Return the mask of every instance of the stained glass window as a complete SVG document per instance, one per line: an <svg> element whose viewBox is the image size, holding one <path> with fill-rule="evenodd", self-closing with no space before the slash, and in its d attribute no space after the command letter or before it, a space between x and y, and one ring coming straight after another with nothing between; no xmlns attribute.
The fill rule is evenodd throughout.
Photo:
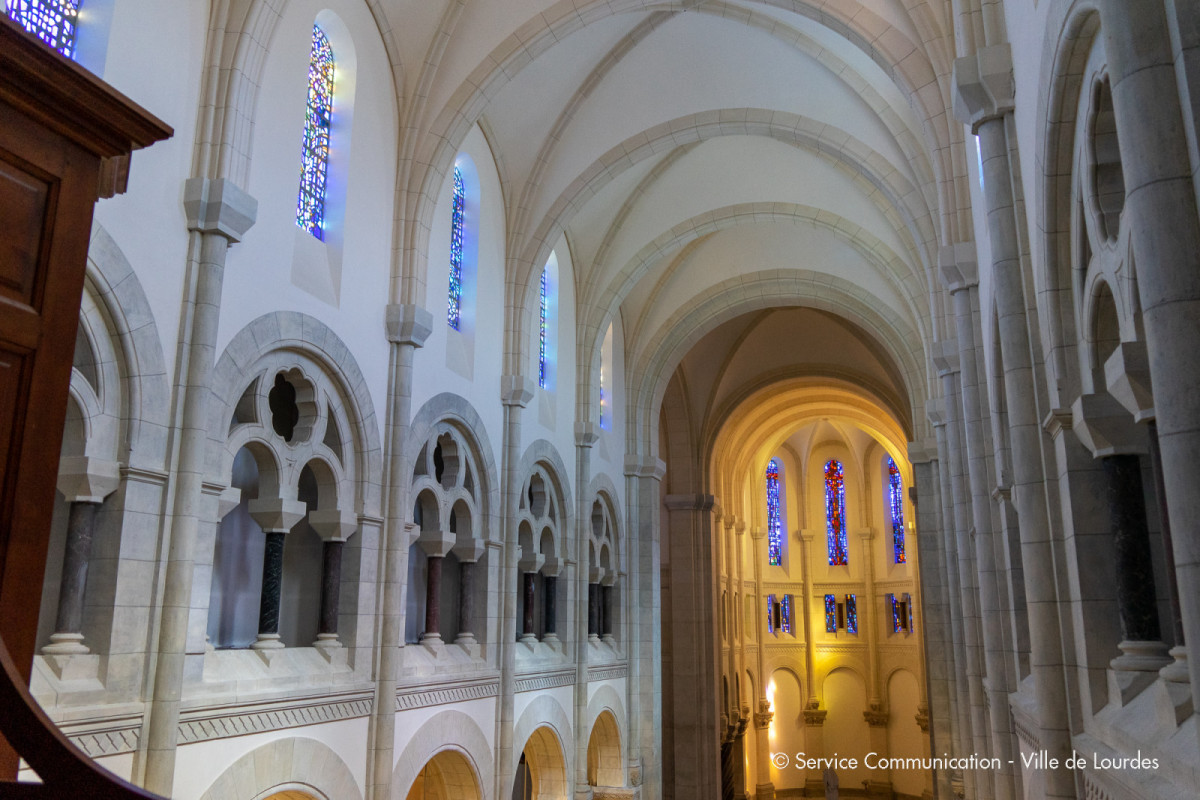
<svg viewBox="0 0 1200 800"><path fill-rule="evenodd" d="M848 633L857 634L858 628L856 595L849 594L845 596L846 619L846 629Z"/></svg>
<svg viewBox="0 0 1200 800"><path fill-rule="evenodd" d="M539 340L539 385L543 388L547 388L547 347L548 325L548 295L547 291L548 269L544 268L541 274L540 283L540 317Z"/></svg>
<svg viewBox="0 0 1200 800"><path fill-rule="evenodd" d="M318 25L313 25L308 78L308 91L302 153L302 167L295 223L318 239L323 240L323 230L334 86L335 66L333 52L327 37Z"/></svg>
<svg viewBox="0 0 1200 800"><path fill-rule="evenodd" d="M905 593L903 596L903 601L904 611L906 612L907 632L911 633L914 631L913 616L913 604L911 594Z"/></svg>
<svg viewBox="0 0 1200 800"><path fill-rule="evenodd" d="M455 330L460 330L463 269L463 241L465 206L465 185L461 169L456 166L453 173L454 183L451 230L450 264L447 317L449 326Z"/></svg>
<svg viewBox="0 0 1200 800"><path fill-rule="evenodd" d="M848 565L848 547L845 514L845 494L843 465L838 460L830 460L825 466L825 475L828 563L832 565Z"/></svg>
<svg viewBox="0 0 1200 800"><path fill-rule="evenodd" d="M837 629L837 606L835 594L826 594L824 599L825 613L825 628L827 633L836 633Z"/></svg>
<svg viewBox="0 0 1200 800"><path fill-rule="evenodd" d="M776 459L771 459L766 469L768 517L768 560L770 565L782 565L782 543L779 480L779 465Z"/></svg>
<svg viewBox="0 0 1200 800"><path fill-rule="evenodd" d="M780 628L783 633L791 634L793 632L792 625L792 595L783 595L780 602L781 610L781 621Z"/></svg>
<svg viewBox="0 0 1200 800"><path fill-rule="evenodd" d="M601 428L606 427L607 416L605 412L607 407L605 392L605 375L603 365L601 365L599 377L599 390L600 408L599 417Z"/></svg>
<svg viewBox="0 0 1200 800"><path fill-rule="evenodd" d="M894 563L901 564L906 562L902 480L898 467L890 456L887 461L888 469L888 493L891 516L894 558Z"/></svg>
<svg viewBox="0 0 1200 800"><path fill-rule="evenodd" d="M774 634L775 630L775 608L776 598L774 594L769 594L767 600L767 627L768 633Z"/></svg>
<svg viewBox="0 0 1200 800"><path fill-rule="evenodd" d="M900 603L895 594L890 593L886 596L891 609L893 626L893 633L899 633L902 629L902 621Z"/></svg>
<svg viewBox="0 0 1200 800"><path fill-rule="evenodd" d="M6 7L8 15L28 31L68 58L74 58L75 42L79 9L79 0L7 0Z"/></svg>

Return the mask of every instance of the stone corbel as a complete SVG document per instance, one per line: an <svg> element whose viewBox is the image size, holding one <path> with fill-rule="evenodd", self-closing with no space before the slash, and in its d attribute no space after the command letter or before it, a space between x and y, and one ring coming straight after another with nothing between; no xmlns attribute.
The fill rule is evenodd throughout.
<svg viewBox="0 0 1200 800"><path fill-rule="evenodd" d="M536 382L524 376L512 375L506 375L502 377L501 392L501 400L503 405L508 406L526 407L533 398L537 386Z"/></svg>
<svg viewBox="0 0 1200 800"><path fill-rule="evenodd" d="M931 398L926 400L926 414L930 424L936 428L946 426L945 401L941 398Z"/></svg>
<svg viewBox="0 0 1200 800"><path fill-rule="evenodd" d="M385 326L387 339L390 343L411 345L415 348L422 347L432 331L433 323L432 313L420 306L409 304L389 304L385 311Z"/></svg>
<svg viewBox="0 0 1200 800"><path fill-rule="evenodd" d="M196 177L185 180L183 203L189 230L205 234L220 234L233 243L239 242L256 221L257 200L226 179L211 180L206 178Z"/></svg>
<svg viewBox="0 0 1200 800"><path fill-rule="evenodd" d="M1092 453L1095 458L1119 455L1140 455L1147 452L1147 445L1143 431L1134 425L1129 412L1108 393L1081 395L1072 406L1072 429L1081 441Z"/></svg>
<svg viewBox="0 0 1200 800"><path fill-rule="evenodd" d="M951 294L978 286L979 280L976 250L974 242L959 242L939 248L939 271L941 280Z"/></svg>
<svg viewBox="0 0 1200 800"><path fill-rule="evenodd" d="M651 456L640 456L631 454L626 456L624 464L624 474L631 477L650 478L661 481L666 471L666 465L661 459Z"/></svg>
<svg viewBox="0 0 1200 800"><path fill-rule="evenodd" d="M583 447L592 447L599 438L601 429L596 423L586 422L577 422L574 429L576 446Z"/></svg>
<svg viewBox="0 0 1200 800"><path fill-rule="evenodd" d="M931 358L936 372L939 377L961 372L958 343L956 339L947 339L939 342L935 342L932 346Z"/></svg>
<svg viewBox="0 0 1200 800"><path fill-rule="evenodd" d="M234 487L227 487L220 492L217 497L217 521L220 522L240 504L242 494L242 490Z"/></svg>
<svg viewBox="0 0 1200 800"><path fill-rule="evenodd" d="M953 91L952 106L954 115L960 122L970 126L972 133L977 133L980 126L986 121L1000 117L1013 111L1015 104L1015 86L1011 53L1008 43L978 49L974 55L955 59L952 79Z"/></svg>
<svg viewBox="0 0 1200 800"><path fill-rule="evenodd" d="M1109 394L1133 416L1134 421L1139 423L1155 420L1155 413L1147 351L1141 342L1122 342L1104 364L1105 380Z"/></svg>

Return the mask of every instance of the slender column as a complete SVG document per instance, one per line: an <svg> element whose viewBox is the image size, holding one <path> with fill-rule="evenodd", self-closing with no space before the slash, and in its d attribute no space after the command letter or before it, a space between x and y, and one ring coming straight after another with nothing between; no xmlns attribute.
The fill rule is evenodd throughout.
<svg viewBox="0 0 1200 800"><path fill-rule="evenodd" d="M174 791L175 752L191 606L194 551L198 532L208 438L208 404L219 322L224 267L229 246L238 241L254 223L258 202L228 180L212 180L196 177L184 182L184 205L189 235L183 330L176 369L174 422L180 434L174 460L173 497L166 545L167 559L161 603L152 699L147 711L144 785L152 792L170 796ZM202 641L195 646L203 653Z"/></svg>
<svg viewBox="0 0 1200 800"><path fill-rule="evenodd" d="M385 521L381 537L378 565L380 586L377 601L377 621L378 663L372 709L367 770L367 800L390 800L395 737L396 689L399 678L400 648L404 646L405 606L404 594L407 577L409 549L419 533L415 526L407 520L412 508L408 495L412 464L406 462L405 449L411 414L414 354L432 331L432 315L420 306L393 304L386 309L385 332L390 344L387 409L385 428L387 459L383 478Z"/></svg>
<svg viewBox="0 0 1200 800"><path fill-rule="evenodd" d="M538 639L536 632L535 617L537 599L536 592L536 577L545 564L546 555L535 552L523 554L518 565L521 581L522 612L520 641L532 646Z"/></svg>
<svg viewBox="0 0 1200 800"><path fill-rule="evenodd" d="M796 536L800 543L802 591L802 613L804 642L808 645L804 649L806 674L805 678L806 696L805 708L814 709L820 707L816 691L816 685L814 657L812 622L812 593L811 560L816 533L809 528L796 531ZM755 564L756 572L755 577L756 585L760 585L759 567L757 558ZM765 665L759 663L760 676ZM764 530L760 536L766 536ZM759 651L761 656L762 650L760 646Z"/></svg>
<svg viewBox="0 0 1200 800"><path fill-rule="evenodd" d="M557 577L553 575L547 575L543 577L544 599L544 613L545 633L544 638L548 639L552 637L557 639Z"/></svg>
<svg viewBox="0 0 1200 800"><path fill-rule="evenodd" d="M766 777L770 775L770 728L773 718L773 713L767 700L763 697L758 700L759 711L754 714L754 724L756 739L756 749L759 754L759 777ZM755 787L755 800L775 800L775 787L770 780L758 782Z"/></svg>
<svg viewBox="0 0 1200 800"><path fill-rule="evenodd" d="M574 624L576 678L574 692L575 757L574 796L577 800L590 800L592 792L587 779L587 748L591 732L588 728L589 675L590 645L594 628L591 613L595 605L589 583L597 582L603 571L591 562L591 550L589 543L591 532L591 508L594 498L583 488L591 485L591 461L592 449L602 433L598 425L586 422L577 422L575 426L575 485L577 489L574 547L578 565L576 580L576 617ZM583 635L583 624L588 626L588 636Z"/></svg>
<svg viewBox="0 0 1200 800"><path fill-rule="evenodd" d="M331 651L342 648L338 638L338 624L340 599L342 555L344 544L357 531L358 525L357 517L351 512L333 509L328 511L319 509L309 513L309 524L323 540L323 568L320 619L317 641L313 645L328 656Z"/></svg>
<svg viewBox="0 0 1200 800"><path fill-rule="evenodd" d="M877 711L883 707L880 694L877 642L878 637L877 614L868 613L865 622L865 627L868 655L868 674L867 689L868 710ZM864 560L864 581L865 607L874 611L875 585L875 569L873 546L874 533L871 528L864 528L857 531L861 543ZM860 631L863 621L860 616Z"/></svg>
<svg viewBox="0 0 1200 800"><path fill-rule="evenodd" d="M1036 736L1048 756L1064 763L1072 754L1054 554L1045 491L1045 475L1042 465L1042 438L1024 290L1007 125L1014 106L1011 54L1006 44L982 49L973 56L956 60L954 67L954 113L979 136L985 175L985 194L991 242L993 286L1001 344L1013 466L1012 496L1019 518L1031 645L1030 663L1035 692ZM1041 774L1046 798L1075 798L1074 775L1070 770L1048 770Z"/></svg>
<svg viewBox="0 0 1200 800"><path fill-rule="evenodd" d="M589 582L588 589L588 639L592 642L599 641L601 622L601 591L600 579L604 572L603 568L592 568L592 578Z"/></svg>
<svg viewBox="0 0 1200 800"><path fill-rule="evenodd" d="M67 457L60 461L57 488L69 504L68 525L55 631L42 651L46 656L65 656L88 653L89 649L83 642L83 622L85 593L96 511L107 496L117 489L119 482L119 464L87 457Z"/></svg>
<svg viewBox="0 0 1200 800"><path fill-rule="evenodd" d="M605 580L600 587L600 606L599 613L600 619L599 632L603 641L610 643L614 641L613 632L612 605L613 585L615 581L615 575L611 573L605 576Z"/></svg>
<svg viewBox="0 0 1200 800"><path fill-rule="evenodd" d="M968 467L971 517L974 529L973 547L978 583L979 623L984 659L984 684L993 754L1001 764L993 774L995 797L1006 798L1014 794L1015 734L1011 726L1008 696L1015 687L1008 685L1004 646L1004 632L994 539L991 488L988 474L986 409L979 382L979 334L973 308L978 305L978 272L974 243L965 242L941 248L940 268L943 284L949 289L954 304L961 370L960 380L965 451Z"/></svg>
<svg viewBox="0 0 1200 800"><path fill-rule="evenodd" d="M1165 4L1102 0L1100 8L1127 199L1123 216L1136 235L1131 238L1153 390L1166 497L1184 632L1187 642L1200 642L1200 492L1195 491L1200 482L1200 392L1196 391L1196 356L1200 347L1200 237L1196 194L1184 120L1194 124L1194 108L1181 109L1179 86ZM1194 707L1200 708L1200 660L1188 659ZM1195 35L1185 24L1180 26L1184 39Z"/></svg>
<svg viewBox="0 0 1200 800"><path fill-rule="evenodd" d="M448 531L422 531L418 543L427 558L425 627L421 637L421 645L436 647L443 643L440 629L440 612L441 582L445 556L454 548L457 538L455 533Z"/></svg>
<svg viewBox="0 0 1200 800"><path fill-rule="evenodd" d="M868 729L870 750L878 754L883 760L889 756L887 730L890 715L887 709L882 707L865 710L862 714L868 725ZM877 771L870 771L868 780L863 783L867 797L893 797L891 771L881 774Z"/></svg>
<svg viewBox="0 0 1200 800"><path fill-rule="evenodd" d="M823 733L823 726L828 713L827 709L808 708L803 711L805 730L806 757L810 759L823 759L826 755L826 751ZM808 770L806 774L804 797L826 797L824 777L822 773Z"/></svg>
<svg viewBox="0 0 1200 800"><path fill-rule="evenodd" d="M762 633L757 633L757 657L756 672L760 676L759 696L755 698L758 710L754 716L757 761L756 765L757 779L755 789L755 797L772 800L776 794L774 784L770 779L772 766L769 730L773 717L773 712L766 694L766 667L765 648L762 641ZM765 606L766 595L763 590L762 574L767 555L767 530L759 528L751 529L752 547L751 561L756 591L754 596L755 622L762 632L761 614ZM804 579L804 641L810 644L813 640L811 636L807 594L809 585L808 576L809 556L813 535L802 531L798 535L802 543L800 555ZM810 694L806 707L816 708L817 702L812 680L811 647L805 647L805 654L808 670L807 687Z"/></svg>
<svg viewBox="0 0 1200 800"><path fill-rule="evenodd" d="M506 375L502 378L501 399L504 409L503 447L501 460L502 522L504 529L504 563L501 570L503 609L500 640L501 685L497 729L496 785L495 796L499 798L511 795L514 777L513 766L517 760L514 756L515 702L516 679L515 672L517 634L518 568L521 554L515 522L522 482L519 474L522 412L533 397L536 383L521 376Z"/></svg>
<svg viewBox="0 0 1200 800"><path fill-rule="evenodd" d="M470 648L476 646L477 642L472 630L475 618L475 584L478 561L484 551L484 541L471 538L456 544L453 551L458 559L460 572L459 593L458 633L454 643Z"/></svg>
<svg viewBox="0 0 1200 800"><path fill-rule="evenodd" d="M262 573L262 585L260 595L259 628L257 640L250 647L262 651L280 649L284 647L279 634L279 617L282 583L284 541L287 533L307 514L305 503L281 498L263 498L249 501L249 514L262 529L266 539Z"/></svg>

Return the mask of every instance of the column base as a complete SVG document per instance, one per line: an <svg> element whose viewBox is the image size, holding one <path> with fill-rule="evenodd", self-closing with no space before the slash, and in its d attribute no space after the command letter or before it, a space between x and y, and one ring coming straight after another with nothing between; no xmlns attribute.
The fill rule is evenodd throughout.
<svg viewBox="0 0 1200 800"><path fill-rule="evenodd" d="M460 632L453 643L466 646L475 645L477 641L473 633L469 632Z"/></svg>
<svg viewBox="0 0 1200 800"><path fill-rule="evenodd" d="M522 635L518 641L524 644L530 645L534 645L538 642L538 638L535 634L531 633L527 633Z"/></svg>
<svg viewBox="0 0 1200 800"><path fill-rule="evenodd" d="M55 633L50 636L50 643L41 649L44 655L80 655L87 654L91 651L83 642L83 633Z"/></svg>
<svg viewBox="0 0 1200 800"><path fill-rule="evenodd" d="M1177 728L1193 715L1193 701L1190 683L1167 680L1159 680L1154 687L1154 701L1155 713L1163 727L1170 729Z"/></svg>
<svg viewBox="0 0 1200 800"><path fill-rule="evenodd" d="M1123 654L1109 662L1112 669L1120 671L1145 672L1157 672L1172 662L1167 647L1162 641L1142 641L1126 640L1117 645Z"/></svg>
<svg viewBox="0 0 1200 800"><path fill-rule="evenodd" d="M286 648L278 633L259 633L256 641L250 645L251 649L258 650L274 650Z"/></svg>
<svg viewBox="0 0 1200 800"><path fill-rule="evenodd" d="M755 787L755 796L756 800L775 800L775 788L772 783L769 782L764 784L757 784Z"/></svg>
<svg viewBox="0 0 1200 800"><path fill-rule="evenodd" d="M596 634L589 634L588 639L589 643L598 644L601 638Z"/></svg>
<svg viewBox="0 0 1200 800"><path fill-rule="evenodd" d="M331 664L338 664L345 663L346 659L346 653L345 649L339 640L337 634L325 633L318 635L317 641L312 646Z"/></svg>
<svg viewBox="0 0 1200 800"><path fill-rule="evenodd" d="M1183 646L1176 646L1169 651L1169 655L1175 658L1174 662L1161 669L1159 674L1164 680L1177 683L1186 683L1190 682L1187 659L1187 648Z"/></svg>

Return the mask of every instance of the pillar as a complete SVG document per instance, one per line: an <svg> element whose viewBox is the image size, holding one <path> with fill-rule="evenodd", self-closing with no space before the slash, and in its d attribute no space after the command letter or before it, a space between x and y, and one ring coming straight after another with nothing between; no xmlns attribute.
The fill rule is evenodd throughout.
<svg viewBox="0 0 1200 800"><path fill-rule="evenodd" d="M592 449L601 436L601 428L595 423L577 422L575 426L575 465L576 507L574 553L578 566L575 581L577 615L574 629L576 678L574 690L575 761L575 778L574 797L578 800L589 800L594 795L587 779L587 750L590 733L588 722L590 644L593 640L593 611L596 607L590 586L599 580L598 566L591 563L590 532L590 511L593 498L584 488L591 485L591 461ZM586 637L582 628L586 621L588 627Z"/></svg>
<svg viewBox="0 0 1200 800"><path fill-rule="evenodd" d="M522 618L520 641L531 645L537 642L537 636L535 627L536 595L536 578L544 563L546 557L542 554L534 552L527 554L523 553L518 566L518 570L521 576Z"/></svg>
<svg viewBox="0 0 1200 800"><path fill-rule="evenodd" d="M417 543L427 557L426 604L425 627L420 639L423 646L436 647L442 644L442 638L440 630L440 611L441 579L445 556L452 550L456 542L456 534L449 531L422 531Z"/></svg>
<svg viewBox="0 0 1200 800"><path fill-rule="evenodd" d="M184 183L184 207L189 235L183 318L191 323L183 325L175 376L176 404L180 408L178 450L174 455L174 499L170 517L162 600L152 696L147 712L144 785L152 792L168 796L174 792L175 753L191 607L194 554L201 514L202 486L206 472L211 374L214 366L224 270L228 248L241 239L255 221L258 202L229 180L194 177ZM202 643L194 643L202 654Z"/></svg>
<svg viewBox="0 0 1200 800"><path fill-rule="evenodd" d="M478 645L472 630L475 620L474 598L475 594L475 583L479 560L483 554L485 545L482 540L471 538L454 545L453 551L459 562L460 577L459 584L459 600L458 633L454 643L470 648Z"/></svg>
<svg viewBox="0 0 1200 800"><path fill-rule="evenodd" d="M811 759L820 759L826 756L823 733L823 725L827 716L827 710L816 707L808 707L803 712L805 731L806 756ZM809 769L806 773L804 796L809 797L826 797L824 777L822 773L815 773Z"/></svg>
<svg viewBox="0 0 1200 800"><path fill-rule="evenodd" d="M1030 635L1030 667L1033 680L1034 734L1048 756L1064 763L1072 754L1054 557L1041 457L1041 430L1026 308L1017 215L1013 193L1014 174L1010 160L1010 145L1015 147L1015 129L1011 132L1014 87L1011 56L1007 45L996 45L954 62L954 115L979 136L985 176L984 190L991 242L993 287L1000 335L1013 468L1012 498L1018 513ZM1075 798L1074 775L1068 770L1046 770L1041 776L1046 798Z"/></svg>
<svg viewBox="0 0 1200 800"><path fill-rule="evenodd" d="M756 752L758 756L757 772L760 778L768 777L772 768L770 748L770 727L773 720L773 713L767 700L763 697L758 700L758 711L754 715L754 724L756 740ZM755 787L755 800L775 800L775 788L771 780L760 780Z"/></svg>
<svg viewBox="0 0 1200 800"><path fill-rule="evenodd" d="M605 569L598 567L593 567L589 572L588 597L588 642L598 642L600 637L602 612L601 583L605 574Z"/></svg>
<svg viewBox="0 0 1200 800"><path fill-rule="evenodd" d="M870 746L870 751L878 754L881 760L889 757L887 731L890 714L882 705L877 705L863 712L864 719L867 721ZM891 774L890 769L884 776L877 771L872 771L868 780L864 782L865 795L870 798L893 798Z"/></svg>
<svg viewBox="0 0 1200 800"><path fill-rule="evenodd" d="M249 501L248 508L251 517L262 529L266 539L262 573L262 585L260 595L259 630L257 640L250 646L255 650L266 651L284 648L279 633L279 617L281 596L285 535L306 516L307 510L303 502L278 498L262 498Z"/></svg>
<svg viewBox="0 0 1200 800"><path fill-rule="evenodd" d="M96 512L106 497L116 490L119 483L119 464L90 457L67 457L60 461L57 488L69 504L68 525L55 631L42 651L46 656L65 656L85 654L90 650L83 642L83 623L85 594Z"/></svg>
<svg viewBox="0 0 1200 800"><path fill-rule="evenodd" d="M358 523L356 515L348 511L318 509L309 513L309 524L323 541L323 557L321 605L318 636L314 646L328 657L332 651L342 648L338 637L338 620L340 609L340 597L342 553L345 542L357 531Z"/></svg>
<svg viewBox="0 0 1200 800"><path fill-rule="evenodd" d="M602 641L610 644L614 643L613 626L613 603L612 599L616 577L616 573L611 571L602 578L600 586L600 602L599 615L600 619L599 632Z"/></svg>

